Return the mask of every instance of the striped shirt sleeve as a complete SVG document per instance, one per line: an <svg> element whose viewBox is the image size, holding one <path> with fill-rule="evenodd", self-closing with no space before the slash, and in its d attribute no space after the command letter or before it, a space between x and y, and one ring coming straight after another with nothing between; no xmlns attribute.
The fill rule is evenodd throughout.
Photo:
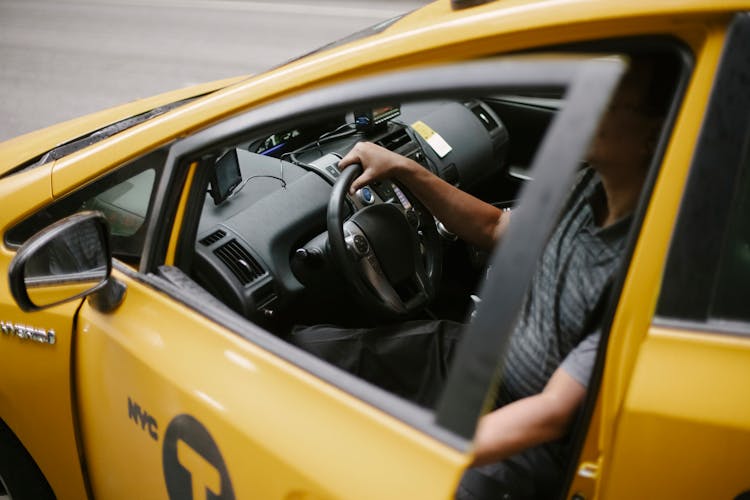
<svg viewBox="0 0 750 500"><path fill-rule="evenodd" d="M584 387L587 388L597 353L598 346L600 338L600 331L596 330L587 336L566 356L561 365L562 369Z"/></svg>

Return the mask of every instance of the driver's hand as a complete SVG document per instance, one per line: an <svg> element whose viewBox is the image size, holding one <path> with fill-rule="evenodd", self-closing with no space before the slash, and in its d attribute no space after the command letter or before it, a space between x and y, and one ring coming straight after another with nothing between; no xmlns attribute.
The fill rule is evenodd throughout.
<svg viewBox="0 0 750 500"><path fill-rule="evenodd" d="M375 144L368 142L359 142L339 161L339 169L343 169L353 164L361 164L363 168L363 173L351 183L350 192L352 194L359 189L373 181L388 178L397 178L400 171L408 167L409 160L403 156Z"/></svg>

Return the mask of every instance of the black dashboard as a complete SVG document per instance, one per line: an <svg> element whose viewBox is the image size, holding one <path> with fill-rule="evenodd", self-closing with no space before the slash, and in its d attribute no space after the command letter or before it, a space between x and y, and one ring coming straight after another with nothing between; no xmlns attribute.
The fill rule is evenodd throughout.
<svg viewBox="0 0 750 500"><path fill-rule="evenodd" d="M217 205L211 195L206 195L199 223L191 274L199 283L233 309L254 320L267 320L290 309L301 297L312 294L320 296L335 292L336 266L326 255L326 212L333 185L339 175L337 163L358 141L370 141L414 160L452 184L470 192L503 169L509 139L507 130L493 110L481 100L467 102L437 101L403 105L376 126L363 126L349 115L343 116L338 124L327 122L323 129L293 129L258 138L233 148L242 178L230 197ZM364 188L347 200L353 209L376 200L409 208L413 202L409 193L390 181L381 181Z"/></svg>

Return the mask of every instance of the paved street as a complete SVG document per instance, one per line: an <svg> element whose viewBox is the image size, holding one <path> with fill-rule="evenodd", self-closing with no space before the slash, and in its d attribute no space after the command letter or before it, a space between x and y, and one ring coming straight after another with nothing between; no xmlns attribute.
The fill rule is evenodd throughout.
<svg viewBox="0 0 750 500"><path fill-rule="evenodd" d="M196 83L260 71L355 31L425 4L428 0L330 1L303 0L0 0L0 141L49 125L131 100Z"/></svg>

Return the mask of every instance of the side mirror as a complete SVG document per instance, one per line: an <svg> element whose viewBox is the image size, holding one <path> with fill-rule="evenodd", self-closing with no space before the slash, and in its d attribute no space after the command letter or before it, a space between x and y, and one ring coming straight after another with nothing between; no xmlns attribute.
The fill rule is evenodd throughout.
<svg viewBox="0 0 750 500"><path fill-rule="evenodd" d="M46 228L29 239L19 250L11 262L9 270L10 290L19 307L25 311L33 311L53 306L89 295L103 287L108 283L112 263L109 236L108 223L100 212L81 212L70 216Z"/></svg>

